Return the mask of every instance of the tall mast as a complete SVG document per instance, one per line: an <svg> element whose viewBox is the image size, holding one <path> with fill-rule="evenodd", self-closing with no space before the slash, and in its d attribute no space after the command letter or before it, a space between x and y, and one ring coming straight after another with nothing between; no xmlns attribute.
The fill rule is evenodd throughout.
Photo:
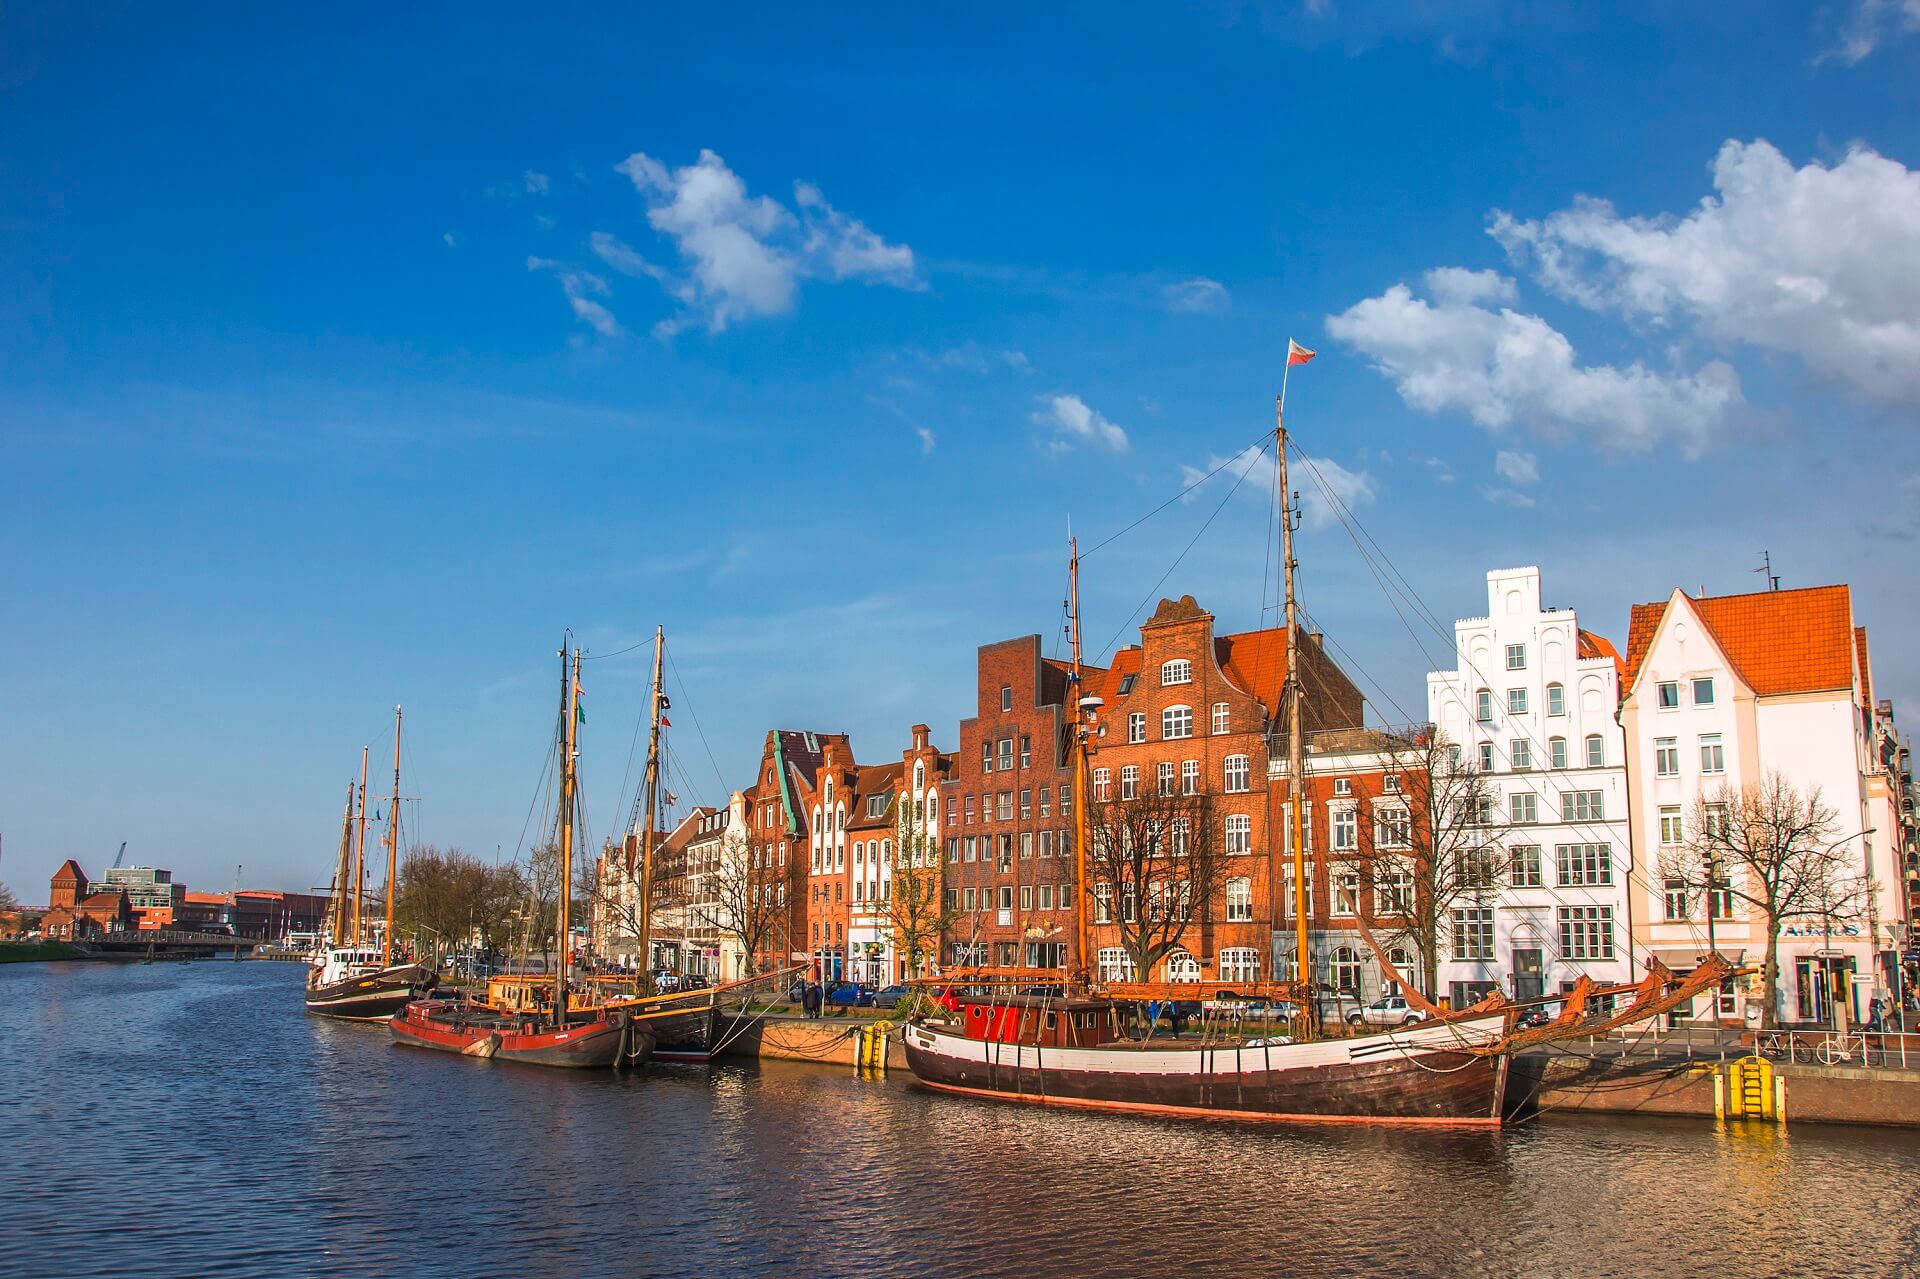
<svg viewBox="0 0 1920 1279"><path fill-rule="evenodd" d="M570 909L579 679L579 653L563 643L561 658L563 727L561 750L560 838L557 913L557 961L554 992L554 1019L557 1026L566 1025L570 958Z"/></svg>
<svg viewBox="0 0 1920 1279"><path fill-rule="evenodd" d="M387 834L388 862L385 895L385 929L383 943L383 967L391 967L392 959L397 863L397 851L400 828L400 810L401 796L400 785L402 709L396 705L395 720L393 784Z"/></svg>
<svg viewBox="0 0 1920 1279"><path fill-rule="evenodd" d="M662 691L662 668L664 645L664 628L657 625L651 684L649 745L644 782L645 808L639 856L640 861L639 900L637 906L637 955L642 968L641 985L650 991L652 984L652 962L650 948L650 923L653 858L660 770L659 761Z"/></svg>
<svg viewBox="0 0 1920 1279"><path fill-rule="evenodd" d="M1296 978L1305 984L1300 1016L1302 1038L1312 1038L1317 1030L1317 1012L1311 990L1308 904L1311 892L1304 841L1304 813L1307 804L1302 727L1302 682L1300 678L1299 627L1295 592L1294 515L1289 479L1283 395L1276 400L1276 451L1282 522L1287 669L1286 686L1290 812L1296 939Z"/></svg>
<svg viewBox="0 0 1920 1279"><path fill-rule="evenodd" d="M1084 817L1088 796L1086 788L1086 731L1081 703L1083 696L1081 665L1081 646L1077 538L1070 535L1069 594L1069 620L1071 649L1070 710L1071 758L1076 800L1073 815L1076 894L1077 958L1083 973L1090 977L1092 970L1088 927L1091 905L1086 876L1086 829Z"/></svg>
<svg viewBox="0 0 1920 1279"><path fill-rule="evenodd" d="M347 790L337 871L334 877L329 923L330 943L336 947L343 945L348 910L345 894L351 859L354 817L354 788L350 779Z"/></svg>
<svg viewBox="0 0 1920 1279"><path fill-rule="evenodd" d="M353 863L352 932L350 944L357 949L361 943L362 917L362 893L364 878L364 854L368 823L366 803L369 756L369 748L364 747L359 791L359 806Z"/></svg>

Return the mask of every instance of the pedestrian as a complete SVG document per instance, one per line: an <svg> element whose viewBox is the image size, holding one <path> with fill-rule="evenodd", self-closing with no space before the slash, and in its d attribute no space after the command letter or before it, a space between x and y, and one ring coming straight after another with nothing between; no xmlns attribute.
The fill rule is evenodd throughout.
<svg viewBox="0 0 1920 1279"><path fill-rule="evenodd" d="M821 998L821 992L818 983L810 980L806 983L802 998L804 1015L809 1019L816 1019L820 1016Z"/></svg>

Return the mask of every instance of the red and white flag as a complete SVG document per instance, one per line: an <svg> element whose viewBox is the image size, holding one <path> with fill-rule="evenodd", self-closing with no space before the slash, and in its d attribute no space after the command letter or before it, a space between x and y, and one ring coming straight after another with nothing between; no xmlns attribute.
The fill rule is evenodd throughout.
<svg viewBox="0 0 1920 1279"><path fill-rule="evenodd" d="M1287 360L1287 365L1304 364L1315 358L1316 352L1301 346L1296 342L1290 339Z"/></svg>

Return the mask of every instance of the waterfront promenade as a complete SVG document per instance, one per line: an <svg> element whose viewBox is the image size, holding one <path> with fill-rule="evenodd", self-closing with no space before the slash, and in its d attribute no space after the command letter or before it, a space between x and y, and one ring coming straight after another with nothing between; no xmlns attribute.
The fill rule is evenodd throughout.
<svg viewBox="0 0 1920 1279"><path fill-rule="evenodd" d="M902 1072L862 1079L849 1069L774 1062L575 1076L396 1050L382 1028L314 1020L299 1013L299 970L291 965L206 963L187 966L13 965L0 972L0 1066L14 1103L0 1110L0 1246L11 1275L842 1275L1074 1274L1098 1266L1133 1273L1645 1274L1651 1257L1670 1272L1895 1274L1914 1265L1920 1154L1908 1133L1810 1125L1729 1129L1689 1120L1567 1117L1499 1132L1248 1126L1059 1113L927 1095Z"/></svg>

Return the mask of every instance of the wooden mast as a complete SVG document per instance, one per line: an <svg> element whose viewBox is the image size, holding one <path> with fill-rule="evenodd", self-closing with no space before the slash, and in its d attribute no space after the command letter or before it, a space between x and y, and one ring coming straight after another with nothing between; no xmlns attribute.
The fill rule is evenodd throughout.
<svg viewBox="0 0 1920 1279"><path fill-rule="evenodd" d="M366 804L369 749L364 746L359 791L359 811L353 860L352 934L349 944L355 948L360 947L362 931L362 892L364 877L364 853L368 822Z"/></svg>
<svg viewBox="0 0 1920 1279"><path fill-rule="evenodd" d="M329 932L332 945L338 947L344 944L348 908L345 893L350 866L354 817L354 788L350 779L347 790L340 849L329 912Z"/></svg>
<svg viewBox="0 0 1920 1279"><path fill-rule="evenodd" d="M1302 728L1302 683L1299 672L1299 629L1295 589L1294 524L1293 497L1289 485L1283 393L1276 401L1276 451L1282 522L1287 667L1286 688L1291 841L1294 883L1293 903L1296 937L1296 977L1305 992L1300 1002L1300 1037L1311 1039L1317 1034L1317 1009L1312 991L1308 909L1311 893L1304 843L1304 810L1307 801Z"/></svg>
<svg viewBox="0 0 1920 1279"><path fill-rule="evenodd" d="M397 851L400 828L399 814L401 799L400 783L402 708L396 705L395 720L393 785L386 840L388 855L388 862L385 895L385 931L383 937L383 968L392 966L392 957L397 865Z"/></svg>
<svg viewBox="0 0 1920 1279"><path fill-rule="evenodd" d="M1093 968L1089 937L1090 890L1086 880L1086 837L1085 812L1089 798L1086 786L1086 726L1081 702L1084 696L1082 680L1077 538L1070 536L1069 593L1069 620L1072 665L1069 692L1072 772L1076 799L1073 816L1076 898L1077 954L1083 977L1090 980Z"/></svg>
<svg viewBox="0 0 1920 1279"><path fill-rule="evenodd" d="M649 744L643 788L645 807L639 856L640 861L639 898L637 909L637 955L641 970L640 985L650 994L653 987L653 967L650 946L650 925L653 858L660 770L659 757L662 691L662 667L664 647L664 628L657 625L651 684Z"/></svg>
<svg viewBox="0 0 1920 1279"><path fill-rule="evenodd" d="M557 900L557 951L553 1013L555 1026L566 1025L570 958L570 903L571 883L579 679L579 655L577 649L571 653L572 665L569 671L569 647L563 642L561 657L563 725L561 747L561 789L559 807L560 830Z"/></svg>

